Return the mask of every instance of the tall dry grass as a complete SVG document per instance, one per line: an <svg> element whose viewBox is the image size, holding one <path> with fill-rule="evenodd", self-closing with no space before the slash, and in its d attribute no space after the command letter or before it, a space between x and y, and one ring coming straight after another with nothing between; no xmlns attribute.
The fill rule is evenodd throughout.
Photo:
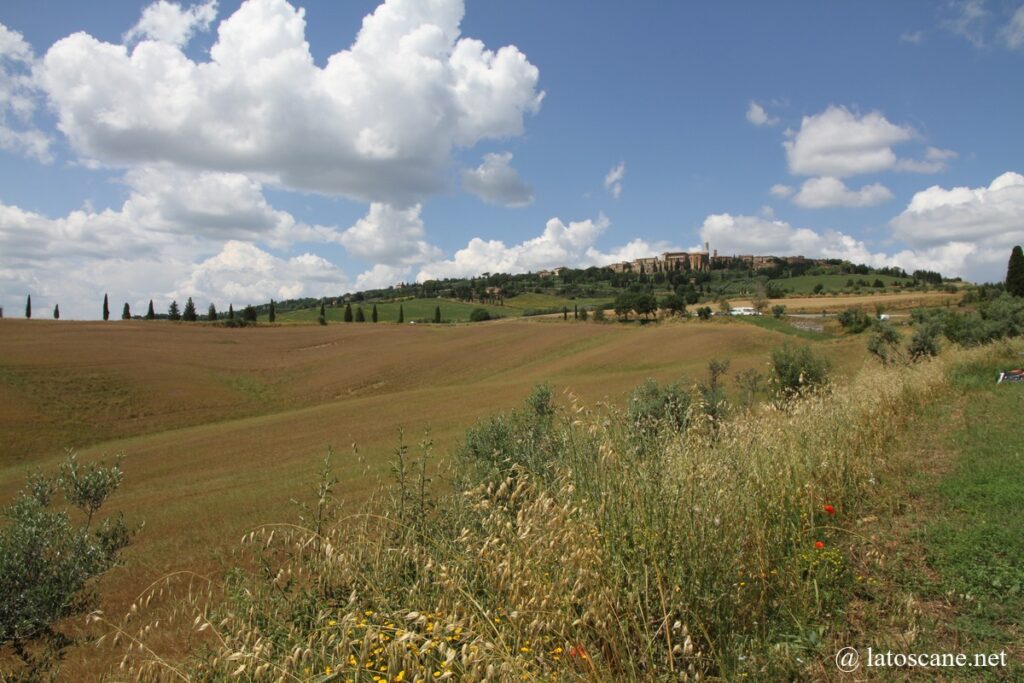
<svg viewBox="0 0 1024 683"><path fill-rule="evenodd" d="M800 678L857 580L847 568L852 535L882 478L897 475L891 447L924 403L948 395L952 367L1005 352L1005 348L950 351L938 360L901 368L866 367L852 380L784 404L769 405L719 421L695 388L686 418L653 425L612 407L587 408L571 398L556 412L542 391L517 411L480 423L469 432L454 462L454 492L437 498L429 496L429 445L396 451L397 488L361 514L338 516L331 499L345 487L327 474L304 524L263 527L244 537L250 563L219 582L191 579L166 596L163 583L140 597L141 613L121 624L99 615L125 650L122 675L135 679L186 680L371 681L500 680L767 680ZM162 655L154 644L159 630L177 629L193 650L189 656Z"/></svg>

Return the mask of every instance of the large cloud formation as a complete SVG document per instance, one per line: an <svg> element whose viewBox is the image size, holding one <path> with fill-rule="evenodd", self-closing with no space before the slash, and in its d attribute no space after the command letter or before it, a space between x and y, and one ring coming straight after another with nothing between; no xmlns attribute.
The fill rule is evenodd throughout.
<svg viewBox="0 0 1024 683"><path fill-rule="evenodd" d="M52 160L49 137L33 125L32 117L37 108L37 95L31 72L35 60L33 51L21 34L0 24L0 149L25 155L46 163Z"/></svg>
<svg viewBox="0 0 1024 683"><path fill-rule="evenodd" d="M892 146L911 140L915 133L911 127L892 124L878 111L859 116L844 107L830 106L820 114L804 117L799 130L783 144L787 154L790 171L797 175L826 176L838 178L892 169L899 161Z"/></svg>
<svg viewBox="0 0 1024 683"><path fill-rule="evenodd" d="M32 292L37 305L60 303L64 317L97 317L99 308L94 304L99 292L110 291L117 300L126 300L136 312L152 297L162 306L173 298L198 297L218 303L259 303L271 297L308 296L343 290L350 284L342 271L322 258L308 253L282 259L255 245L254 241L281 248L298 242L339 242L338 233L331 228L306 224L268 204L259 183L243 175L211 172L195 173L150 167L130 171L125 178L131 192L120 208L99 211L86 207L56 219L0 203L0 291L11 296L19 292ZM252 261L248 267L237 267L244 261ZM326 281L332 288L321 291Z"/></svg>
<svg viewBox="0 0 1024 683"><path fill-rule="evenodd" d="M1024 243L1024 175L1014 172L1007 172L997 177L986 187L956 187L947 190L936 185L916 193L904 211L890 222L894 235L915 248L929 250L957 245L957 252L964 254L964 276L991 279L994 273L1001 280L1011 247Z"/></svg>
<svg viewBox="0 0 1024 683"><path fill-rule="evenodd" d="M149 8L130 36L143 38L133 48L107 43L80 32L56 42L42 58L37 77L56 112L60 129L83 158L112 166L163 163L215 171L256 174L277 186L407 206L440 189L453 147L468 147L485 138L502 138L522 134L524 114L537 112L544 94L537 91L538 71L514 45L490 51L478 40L460 37L463 0L388 0L365 18L353 45L330 56L322 68L315 64L305 37L304 11L283 0L249 0L219 25L209 61L195 62L182 51L181 42L208 18L207 4L192 14L157 21L154 17L165 2Z"/></svg>
<svg viewBox="0 0 1024 683"><path fill-rule="evenodd" d="M904 171L920 173L937 173L945 170L948 161L957 156L954 151L928 146L922 159L900 158L893 148L921 137L912 126L893 124L878 110L860 115L844 107L832 105L820 114L802 117L800 129L786 132L788 139L783 142L790 173L800 176L812 176L792 198L793 203L806 208L845 207L865 207L878 205L894 198L891 191L881 183L873 183L854 190L848 189L842 178L888 171ZM776 185L771 189L774 195L784 197L793 194L787 186Z"/></svg>
<svg viewBox="0 0 1024 683"><path fill-rule="evenodd" d="M244 303L288 295L304 296L343 292L354 285L336 266L312 254L284 255L297 243L335 243L369 264L354 286L389 285L418 265L442 259L444 253L429 243L420 214L422 200L445 188L454 151L490 138L504 139L522 134L525 117L540 110L539 72L514 45L491 50L478 40L461 36L464 0L386 0L364 19L355 40L317 65L307 44L304 11L285 0L248 0L218 24L208 57L190 57L185 48L196 34L214 29L218 3L207 0L187 8L174 1L155 0L117 45L80 32L57 41L38 60L21 35L0 25L0 147L49 161L51 140L33 127L33 115L44 96L78 164L121 171L129 193L121 207L97 211L88 206L63 217L50 217L0 204L0 295L58 297L65 315L90 317L95 291L117 287L134 306L153 296L195 295ZM337 196L370 203L366 215L346 230L304 223L270 205L264 187ZM510 165L507 152L477 168L475 190L510 205L527 203L532 196Z"/></svg>
<svg viewBox="0 0 1024 683"><path fill-rule="evenodd" d="M426 264L415 278L419 281L452 277L470 277L485 272L520 273L561 266L604 265L608 262L594 263L599 254L592 248L597 239L611 223L603 215L598 218L566 223L555 217L548 221L541 235L510 247L500 240L471 239L465 248L458 250L450 260L441 260Z"/></svg>

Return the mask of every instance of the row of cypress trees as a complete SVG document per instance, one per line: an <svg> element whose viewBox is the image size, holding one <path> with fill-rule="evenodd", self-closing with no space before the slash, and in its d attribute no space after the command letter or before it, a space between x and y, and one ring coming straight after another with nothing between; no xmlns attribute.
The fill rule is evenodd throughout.
<svg viewBox="0 0 1024 683"><path fill-rule="evenodd" d="M168 308L167 319L174 321L194 322L200 319L193 299L189 296L182 310L175 299ZM363 307L358 305L354 313L350 302L346 304L343 316L343 322L367 322ZM226 314L219 314L214 303L210 303L205 320L214 321L219 319L236 320L236 314L231 303ZM257 322L257 314L255 308L249 305L242 312L241 319L246 322ZM102 310L102 317L105 322L110 319L109 295L104 294ZM269 306L268 321L273 324L276 320L276 304L272 298ZM125 301L120 319L129 321L132 317L129 303ZM154 304L151 299L144 320L156 320ZM318 319L320 324L326 325L326 313L325 304L321 302ZM27 296L25 318L32 319L32 306L31 295ZM370 321L374 323L380 322L377 306L373 304L370 315ZM434 311L433 322L438 323L442 322L440 305ZM396 322L404 323L404 307L400 304ZM55 305L53 312L53 319L60 319L59 305Z"/></svg>
<svg viewBox="0 0 1024 683"><path fill-rule="evenodd" d="M343 322L347 323L356 322L366 322L367 318L362 307L358 305L353 313L351 303L346 303L343 315ZM370 315L370 322L376 323L380 320L376 304L373 303ZM404 323L404 306L400 304L398 314L396 320L397 323ZM441 313L439 304L435 309L433 321L436 323L441 323ZM323 302L320 307L319 320L321 324L326 324L325 311Z"/></svg>

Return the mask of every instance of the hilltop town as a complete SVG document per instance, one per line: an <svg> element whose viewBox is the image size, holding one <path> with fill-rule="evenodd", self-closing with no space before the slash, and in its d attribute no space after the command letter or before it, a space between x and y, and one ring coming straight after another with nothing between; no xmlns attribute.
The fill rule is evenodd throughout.
<svg viewBox="0 0 1024 683"><path fill-rule="evenodd" d="M690 271L707 272L713 269L743 266L757 270L783 265L805 264L818 265L826 263L826 259L808 259L801 255L783 257L771 255L733 255L729 256L719 255L717 249L711 252L709 243L705 242L704 252L665 252L658 256L642 258L610 264L606 266L615 272L632 272L640 274L649 274L661 272Z"/></svg>

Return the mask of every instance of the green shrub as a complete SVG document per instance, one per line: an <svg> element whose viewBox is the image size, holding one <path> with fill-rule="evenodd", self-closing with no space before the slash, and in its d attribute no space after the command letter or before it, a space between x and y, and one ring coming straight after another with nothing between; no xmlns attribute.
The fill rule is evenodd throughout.
<svg viewBox="0 0 1024 683"><path fill-rule="evenodd" d="M781 318L785 315L786 309L786 305L773 305L771 309L772 314L774 318Z"/></svg>
<svg viewBox="0 0 1024 683"><path fill-rule="evenodd" d="M870 316L865 312L859 309L851 308L842 311L837 317L838 323L847 331L854 334L859 334L871 326L872 320Z"/></svg>
<svg viewBox="0 0 1024 683"><path fill-rule="evenodd" d="M902 353L900 349L901 336L894 326L888 321L877 321L873 327L873 331L868 341L867 348L870 353L884 364L890 365L902 360Z"/></svg>
<svg viewBox="0 0 1024 683"><path fill-rule="evenodd" d="M472 322L478 322L487 321L491 319L490 313L486 309L482 308L476 308L470 313L469 320Z"/></svg>
<svg viewBox="0 0 1024 683"><path fill-rule="evenodd" d="M908 345L908 353L911 359L917 361L929 357L934 357L938 355L939 351L938 339L939 329L938 325L933 323L917 325L914 333Z"/></svg>
<svg viewBox="0 0 1024 683"><path fill-rule="evenodd" d="M654 378L649 378L632 392L627 407L627 416L634 425L643 429L653 429L665 424L675 431L685 431L692 397L688 390L678 382L662 386Z"/></svg>
<svg viewBox="0 0 1024 683"><path fill-rule="evenodd" d="M771 352L771 373L769 381L774 394L780 399L790 399L812 389L823 386L827 382L830 368L828 361L815 355L809 346L795 346L787 343Z"/></svg>
<svg viewBox="0 0 1024 683"><path fill-rule="evenodd" d="M59 477L51 478L38 473L29 476L28 485L4 511L7 522L0 530L0 652L8 648L20 659L21 669L10 672L0 671L0 680L40 680L49 676L59 663L64 650L75 641L57 626L62 620L87 613L97 602L94 579L116 565L133 532L119 515L94 525L94 517L121 482L122 474L119 464L81 466L71 453L60 468ZM53 497L59 487L67 503L78 509L85 520L76 523L66 509L55 509Z"/></svg>
<svg viewBox="0 0 1024 683"><path fill-rule="evenodd" d="M456 455L461 476L469 474L479 480L500 480L519 468L536 473L544 473L550 463L550 445L548 438L554 413L551 388L546 385L538 385L528 397L521 409L504 414L500 414L487 419L468 429L463 443Z"/></svg>

